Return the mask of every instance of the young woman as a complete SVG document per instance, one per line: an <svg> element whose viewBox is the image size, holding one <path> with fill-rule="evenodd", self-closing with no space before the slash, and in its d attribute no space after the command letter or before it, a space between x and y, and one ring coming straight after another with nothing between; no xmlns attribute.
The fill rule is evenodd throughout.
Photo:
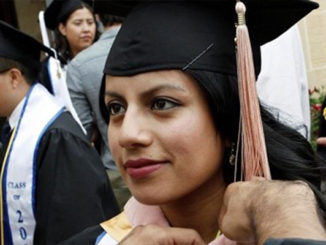
<svg viewBox="0 0 326 245"><path fill-rule="evenodd" d="M45 22L47 27L55 32L55 48L60 56L67 62L68 62L81 51L91 45L97 37L96 24L95 18L91 5L92 1L82 0L54 0L45 11Z"/></svg>
<svg viewBox="0 0 326 245"><path fill-rule="evenodd" d="M101 224L101 228L93 227L73 239L93 242L90 236L105 230L95 244L208 244L236 244L222 236L215 240L220 230L229 238L239 242L262 244L270 237L299 237L326 240L324 225L326 207L325 201L319 190L325 164L316 157L309 144L301 135L274 119L266 109L261 106L261 113L271 174L274 181L258 180L238 184L231 184L235 179L239 180L241 173L236 146L243 143L238 137L240 112L234 42L234 1L216 1L196 3L187 1L137 3L108 1L114 14L129 14L112 47L104 71L106 75L101 101L104 117L109 121L108 138L110 148L121 174L134 196L127 204L123 213L113 219ZM259 71L259 45L276 37L316 7L315 3L305 0L263 1L247 1L249 29L251 33L257 75ZM146 227L138 228L125 238L132 229L142 224ZM301 180L305 182L279 181L275 180ZM312 188L318 201L317 205L311 190ZM263 15L265 19L256 19Z"/></svg>
<svg viewBox="0 0 326 245"><path fill-rule="evenodd" d="M94 15L91 7L92 1L82 0L53 0L45 11L44 16L46 26L50 29L54 31L55 41L54 47L56 51L57 60L48 56L42 63L42 67L40 75L40 82L54 95L55 95L59 102L64 104L66 107L72 114L74 118L79 124L82 127L81 123L71 101L66 83L66 71L67 65L78 53L91 45L97 38L98 34Z"/></svg>

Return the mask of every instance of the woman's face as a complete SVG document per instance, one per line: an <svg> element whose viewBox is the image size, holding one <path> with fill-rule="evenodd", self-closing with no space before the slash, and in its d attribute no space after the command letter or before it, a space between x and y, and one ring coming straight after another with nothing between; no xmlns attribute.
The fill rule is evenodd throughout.
<svg viewBox="0 0 326 245"><path fill-rule="evenodd" d="M65 36L69 44L71 51L74 56L84 49L88 47L93 43L95 36L96 30L96 26L95 21L93 15L90 10L84 7L85 8L78 9L71 14L67 20L66 24L60 23L59 26L59 30L63 36Z"/></svg>
<svg viewBox="0 0 326 245"><path fill-rule="evenodd" d="M144 73L139 75L124 77L116 77L108 76L106 80L106 89L105 102L110 112L110 120L108 130L108 138L111 151L122 176L127 183L132 193L139 201L149 204L162 204L177 200L195 193L199 190L206 191L216 191L224 183L221 168L224 151L224 142L219 132L216 131L208 106L202 92L195 81L188 75L180 71L170 70Z"/></svg>

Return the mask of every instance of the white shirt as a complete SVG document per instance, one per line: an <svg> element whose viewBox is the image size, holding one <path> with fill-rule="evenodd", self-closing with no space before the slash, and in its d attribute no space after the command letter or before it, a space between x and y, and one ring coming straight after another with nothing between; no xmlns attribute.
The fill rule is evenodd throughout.
<svg viewBox="0 0 326 245"><path fill-rule="evenodd" d="M300 33L296 25L276 39L266 44L261 47L262 61L261 71L257 81L257 89L260 100L265 104L277 109L271 112L282 122L298 131L305 137L309 139L310 131L310 114L309 103L308 84L306 72L305 61L301 42Z"/></svg>
<svg viewBox="0 0 326 245"><path fill-rule="evenodd" d="M23 107L26 97L24 97L15 108L11 114L8 119L9 120L9 124L11 129L15 128L18 124L18 123L22 109L23 109Z"/></svg>

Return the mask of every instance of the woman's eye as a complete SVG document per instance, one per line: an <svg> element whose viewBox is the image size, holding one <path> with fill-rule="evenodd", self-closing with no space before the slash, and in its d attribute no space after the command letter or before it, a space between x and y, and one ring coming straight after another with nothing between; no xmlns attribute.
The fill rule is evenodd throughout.
<svg viewBox="0 0 326 245"><path fill-rule="evenodd" d="M178 105L177 103L170 100L164 99L158 99L154 101L152 105L152 109L157 110L167 110L172 108Z"/></svg>
<svg viewBox="0 0 326 245"><path fill-rule="evenodd" d="M93 20L89 20L87 21L88 25L93 25L94 23L94 21Z"/></svg>
<svg viewBox="0 0 326 245"><path fill-rule="evenodd" d="M81 25L82 22L78 21L72 23L77 26Z"/></svg>
<svg viewBox="0 0 326 245"><path fill-rule="evenodd" d="M108 105L108 109L110 116L112 116L122 114L125 112L125 108L123 107L124 106L118 103L112 103Z"/></svg>

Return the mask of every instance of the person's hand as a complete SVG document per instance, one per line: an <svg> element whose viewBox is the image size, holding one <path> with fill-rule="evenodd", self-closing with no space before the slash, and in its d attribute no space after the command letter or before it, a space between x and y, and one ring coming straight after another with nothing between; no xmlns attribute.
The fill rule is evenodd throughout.
<svg viewBox="0 0 326 245"><path fill-rule="evenodd" d="M154 225L148 225L144 226L139 226L133 229L126 238L125 238L117 245L205 245L205 243L200 236L195 230L189 229L178 228L162 227Z"/></svg>
<svg viewBox="0 0 326 245"><path fill-rule="evenodd" d="M316 141L318 145L320 145L326 147L326 137L321 137L317 138L317 141Z"/></svg>
<svg viewBox="0 0 326 245"><path fill-rule="evenodd" d="M228 238L239 243L251 243L261 245L269 238L298 238L317 239L322 240L326 239L325 231L317 211L318 208L314 194L310 188L306 183L299 181L269 181L261 178L250 181L233 183L229 185L225 193L219 221L222 233Z"/></svg>

